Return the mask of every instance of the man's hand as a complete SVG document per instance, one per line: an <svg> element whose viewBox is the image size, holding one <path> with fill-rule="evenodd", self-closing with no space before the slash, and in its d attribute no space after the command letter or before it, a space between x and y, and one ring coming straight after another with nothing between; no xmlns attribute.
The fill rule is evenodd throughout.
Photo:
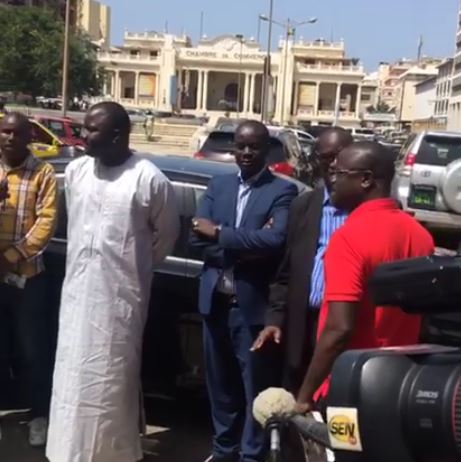
<svg viewBox="0 0 461 462"><path fill-rule="evenodd" d="M258 336L251 349L251 351L255 351L259 350L269 343L272 342L276 344L280 344L282 335L281 328L274 326L268 326L263 329Z"/></svg>
<svg viewBox="0 0 461 462"><path fill-rule="evenodd" d="M193 232L197 234L212 240L216 240L218 233L218 229L217 225L210 220L202 218L194 218L192 221L192 228Z"/></svg>
<svg viewBox="0 0 461 462"><path fill-rule="evenodd" d="M299 414L306 414L312 411L313 409L313 404L311 401L301 400L300 401L299 396L295 407L295 412Z"/></svg>

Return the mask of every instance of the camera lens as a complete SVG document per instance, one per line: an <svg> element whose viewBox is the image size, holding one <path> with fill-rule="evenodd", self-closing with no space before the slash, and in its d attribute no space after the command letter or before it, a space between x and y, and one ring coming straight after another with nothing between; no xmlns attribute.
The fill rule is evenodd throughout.
<svg viewBox="0 0 461 462"><path fill-rule="evenodd" d="M428 358L425 363L411 369L403 383L401 398L401 409L404 425L404 431L417 461L461 461L461 367L449 362L444 364L450 355L442 355Z"/></svg>

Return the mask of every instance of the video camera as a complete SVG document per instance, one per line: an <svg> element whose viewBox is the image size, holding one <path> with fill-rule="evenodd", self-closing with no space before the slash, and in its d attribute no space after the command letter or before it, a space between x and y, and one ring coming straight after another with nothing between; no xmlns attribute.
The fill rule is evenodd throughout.
<svg viewBox="0 0 461 462"><path fill-rule="evenodd" d="M337 462L461 462L461 349L455 347L461 331L452 328L445 338L439 334L437 341L444 346L431 345L373 350L349 351L340 356L334 365L327 403L327 417L329 437ZM433 257L408 260L384 265L377 269L370 282L370 294L376 305L402 308L406 313L424 313L436 326L438 315L445 323L449 316L445 313L461 313L461 257Z"/></svg>

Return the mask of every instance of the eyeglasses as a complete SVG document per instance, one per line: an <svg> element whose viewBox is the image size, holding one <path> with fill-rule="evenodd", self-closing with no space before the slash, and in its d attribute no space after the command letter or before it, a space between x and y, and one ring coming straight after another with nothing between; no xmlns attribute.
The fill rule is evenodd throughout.
<svg viewBox="0 0 461 462"><path fill-rule="evenodd" d="M342 176L350 176L358 174L363 173L373 174L373 171L369 169L341 169L331 168L328 170L328 174L333 177Z"/></svg>

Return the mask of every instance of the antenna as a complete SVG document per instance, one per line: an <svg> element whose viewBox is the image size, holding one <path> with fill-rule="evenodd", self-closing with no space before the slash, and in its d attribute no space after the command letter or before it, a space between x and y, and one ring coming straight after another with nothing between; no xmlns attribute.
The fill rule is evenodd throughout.
<svg viewBox="0 0 461 462"><path fill-rule="evenodd" d="M417 60L418 64L422 63L421 62L423 45L424 43L422 34L421 36L420 34L418 43Z"/></svg>
<svg viewBox="0 0 461 462"><path fill-rule="evenodd" d="M202 10L200 14L200 27L199 40L203 37L204 31L204 11Z"/></svg>

